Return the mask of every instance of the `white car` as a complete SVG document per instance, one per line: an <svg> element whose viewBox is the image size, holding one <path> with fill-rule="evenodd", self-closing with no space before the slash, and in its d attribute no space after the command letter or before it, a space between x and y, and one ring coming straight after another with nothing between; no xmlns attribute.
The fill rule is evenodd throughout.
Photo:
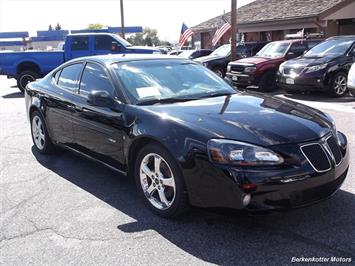
<svg viewBox="0 0 355 266"><path fill-rule="evenodd" d="M355 98L355 63L353 63L350 69L348 74L348 78L347 85L348 89Z"/></svg>

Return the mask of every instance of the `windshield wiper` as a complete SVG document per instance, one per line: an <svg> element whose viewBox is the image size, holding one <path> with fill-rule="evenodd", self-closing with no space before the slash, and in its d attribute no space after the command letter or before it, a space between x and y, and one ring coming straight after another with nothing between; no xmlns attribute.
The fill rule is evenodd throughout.
<svg viewBox="0 0 355 266"><path fill-rule="evenodd" d="M157 104L168 103L183 102L188 101L197 100L200 98L165 98L161 99L153 99L142 101L137 103L137 105L150 105Z"/></svg>
<svg viewBox="0 0 355 266"><path fill-rule="evenodd" d="M235 92L229 92L223 91L225 92L215 92L204 95L199 98L209 98L216 97L225 96L229 96L233 94L235 94Z"/></svg>

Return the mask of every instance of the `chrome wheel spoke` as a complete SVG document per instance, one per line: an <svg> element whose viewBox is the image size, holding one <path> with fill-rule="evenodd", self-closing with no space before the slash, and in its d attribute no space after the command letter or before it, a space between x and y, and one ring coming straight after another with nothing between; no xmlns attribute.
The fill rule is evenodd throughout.
<svg viewBox="0 0 355 266"><path fill-rule="evenodd" d="M141 167L141 172L143 173L151 179L152 179L153 173L148 167L147 164L143 163L142 163L143 165Z"/></svg>
<svg viewBox="0 0 355 266"><path fill-rule="evenodd" d="M159 197L162 204L163 204L167 207L171 206L170 205L169 201L167 199L163 189L159 189L158 192Z"/></svg>
<svg viewBox="0 0 355 266"><path fill-rule="evenodd" d="M146 189L145 194L148 198L152 197L152 194L156 191L156 187L152 185L154 184L153 183Z"/></svg>
<svg viewBox="0 0 355 266"><path fill-rule="evenodd" d="M154 157L154 170L156 174L159 174L160 173L161 157Z"/></svg>
<svg viewBox="0 0 355 266"><path fill-rule="evenodd" d="M161 178L161 181L164 186L175 187L175 182L173 178Z"/></svg>

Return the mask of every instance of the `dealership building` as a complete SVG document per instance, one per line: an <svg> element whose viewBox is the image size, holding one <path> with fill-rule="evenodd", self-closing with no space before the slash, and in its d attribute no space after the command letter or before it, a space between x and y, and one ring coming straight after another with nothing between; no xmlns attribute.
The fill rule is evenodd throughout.
<svg viewBox="0 0 355 266"><path fill-rule="evenodd" d="M237 16L238 40L244 35L244 41L271 41L284 39L287 34L293 34L303 29L305 34L312 33L322 33L326 37L337 35L355 35L355 0L257 0L239 8L238 7ZM226 13L201 23L191 28L194 31L193 42L202 48L211 48L212 44L212 39L216 30L223 25L226 21L230 22L230 13ZM219 45L229 43L230 37L230 32L224 35L221 39Z"/></svg>

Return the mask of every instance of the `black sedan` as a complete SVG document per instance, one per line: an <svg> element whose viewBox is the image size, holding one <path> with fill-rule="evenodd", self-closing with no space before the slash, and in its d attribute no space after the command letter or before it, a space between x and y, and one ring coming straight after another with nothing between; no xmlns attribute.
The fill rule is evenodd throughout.
<svg viewBox="0 0 355 266"><path fill-rule="evenodd" d="M349 165L349 151L346 137L336 129L332 119L326 114L300 104L260 94L248 94L236 91L223 80L206 68L189 60L155 55L109 55L95 57L79 58L64 64L51 72L44 79L27 85L25 97L35 151L45 154L53 152L57 146L62 146L91 158L135 179L139 190L152 210L161 216L172 217L181 213L190 205L205 207L225 207L250 210L268 210L298 207L313 203L329 197L340 187L346 176Z"/></svg>

